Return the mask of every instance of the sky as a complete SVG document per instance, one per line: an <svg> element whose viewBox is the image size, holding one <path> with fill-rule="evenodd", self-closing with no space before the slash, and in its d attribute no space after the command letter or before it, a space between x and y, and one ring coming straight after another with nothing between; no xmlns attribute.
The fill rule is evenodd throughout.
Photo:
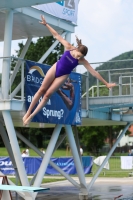
<svg viewBox="0 0 133 200"><path fill-rule="evenodd" d="M80 0L78 12L78 28L77 26L75 32L82 41L83 44L87 45L88 49L88 54L85 58L91 63L96 62L107 61L125 52L133 50L133 0ZM80 73L83 68L82 66L78 69ZM71 40L74 41L75 39L74 33ZM94 68L96 67L92 65Z"/></svg>
<svg viewBox="0 0 133 200"><path fill-rule="evenodd" d="M71 43L76 44L75 40L75 34L79 37L79 39L82 39L82 43L88 47L88 53L86 58L90 63L97 62L107 61L125 52L133 50L133 0L80 0L79 4L78 13L78 19L77 24L79 25L75 28L75 32L76 33L72 34ZM14 41L12 44L12 55L15 55L15 52L18 48L18 41ZM0 43L0 56L4 55L3 54L3 43ZM86 70L82 66L77 69L77 71L82 73ZM91 65L95 68L97 66Z"/></svg>

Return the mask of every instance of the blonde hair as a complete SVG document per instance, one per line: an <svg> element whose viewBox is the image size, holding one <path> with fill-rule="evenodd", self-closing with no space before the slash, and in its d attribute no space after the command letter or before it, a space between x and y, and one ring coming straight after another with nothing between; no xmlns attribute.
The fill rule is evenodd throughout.
<svg viewBox="0 0 133 200"><path fill-rule="evenodd" d="M85 57L87 53L88 52L88 48L84 45L82 43L81 39L80 39L76 36L75 35L77 44L77 50L83 54Z"/></svg>

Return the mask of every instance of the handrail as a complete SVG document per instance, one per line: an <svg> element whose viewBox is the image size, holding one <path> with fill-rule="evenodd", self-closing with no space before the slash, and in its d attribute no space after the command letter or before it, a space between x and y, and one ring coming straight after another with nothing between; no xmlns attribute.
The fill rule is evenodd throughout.
<svg viewBox="0 0 133 200"><path fill-rule="evenodd" d="M93 85L95 86L91 86L88 91L89 93L92 89L93 91L93 88L97 88L97 86L98 85ZM121 85L123 86L130 86L130 83L125 83L127 84L123 84ZM106 88L106 86L104 85L99 85L98 87L101 87L99 88L104 87ZM81 97L83 98L86 94L88 92L85 92ZM122 84L120 84L116 84L116 86L118 86ZM92 96L93 98L93 95Z"/></svg>

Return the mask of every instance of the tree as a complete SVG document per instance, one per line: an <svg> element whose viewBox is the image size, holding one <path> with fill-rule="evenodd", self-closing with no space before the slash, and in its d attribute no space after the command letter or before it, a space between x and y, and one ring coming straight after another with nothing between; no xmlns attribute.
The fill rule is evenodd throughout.
<svg viewBox="0 0 133 200"><path fill-rule="evenodd" d="M108 143L110 148L111 149L115 141L119 135L120 131L120 130L124 129L124 126L121 126L115 125L113 126L98 126L82 127L78 127L79 136L81 145L85 147L86 147L87 151L95 155L98 155L100 149L106 144L106 140L108 139ZM126 135L130 134L129 130L128 132L127 130Z"/></svg>
<svg viewBox="0 0 133 200"><path fill-rule="evenodd" d="M36 42L31 42L31 43L27 52L25 56L25 59L30 60L37 62L42 56L49 48L55 41L55 39L51 36L46 36L48 37L44 37L38 38ZM54 64L57 60L57 56L61 55L62 54L64 50L63 48L64 48L62 44L60 42L55 48L44 61L43 63L50 65ZM19 43L18 46L19 44L19 49L20 50L16 51L18 57L19 57L24 46L23 43Z"/></svg>
<svg viewBox="0 0 133 200"><path fill-rule="evenodd" d="M118 125L113 125L115 126L108 126L108 136L110 148L111 149L113 145L115 140L118 138L120 131L124 129L124 128L123 124L122 126ZM128 131L127 130L126 135L129 135L131 133Z"/></svg>
<svg viewBox="0 0 133 200"><path fill-rule="evenodd" d="M106 129L108 128L101 126L92 126L90 127L86 126L88 127L80 127L78 128L79 134L80 139L81 137L81 143L87 148L88 152L91 152L95 154L98 154L99 150L102 148L105 143L105 138L106 138L108 133L107 133Z"/></svg>

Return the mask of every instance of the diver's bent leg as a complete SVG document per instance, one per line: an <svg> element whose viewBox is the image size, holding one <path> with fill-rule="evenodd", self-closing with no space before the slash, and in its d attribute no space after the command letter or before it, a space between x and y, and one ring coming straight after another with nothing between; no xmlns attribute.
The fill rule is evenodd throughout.
<svg viewBox="0 0 133 200"><path fill-rule="evenodd" d="M23 118L23 124L25 121L30 115L34 107L39 100L42 95L42 93L38 91L37 91L33 98L31 103L26 113Z"/></svg>
<svg viewBox="0 0 133 200"><path fill-rule="evenodd" d="M34 107L39 100L42 95L44 95L47 90L53 81L54 81L55 77L56 63L48 70L48 73L47 71L46 75L43 81L41 86L33 98L31 103L26 113L23 118L23 123L25 124L26 119L29 117Z"/></svg>

